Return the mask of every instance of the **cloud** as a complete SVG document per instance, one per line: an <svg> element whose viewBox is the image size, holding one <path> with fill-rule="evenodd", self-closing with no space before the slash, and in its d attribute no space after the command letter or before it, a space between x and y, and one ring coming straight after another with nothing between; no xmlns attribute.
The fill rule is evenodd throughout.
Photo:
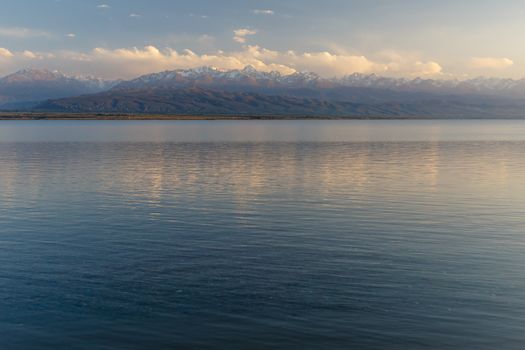
<svg viewBox="0 0 525 350"><path fill-rule="evenodd" d="M340 55L331 53L326 51L322 52L312 52L298 53L293 51L289 51L284 53L277 53L277 60L291 67L296 70L303 71L312 71L325 76L335 76L356 73L366 73L378 71L384 71L385 69L382 65L372 61L365 56L355 55Z"/></svg>
<svg viewBox="0 0 525 350"><path fill-rule="evenodd" d="M170 48L161 49L151 45L141 48L121 48L111 49L98 47L88 52L70 51L62 51L51 53L39 53L27 51L13 52L6 49L0 50L0 56L10 58L1 67L3 71L19 69L31 62L41 68L57 69L74 74L87 74L110 78L133 78L139 75L166 70L213 66L219 69L240 69L250 65L261 71L277 71L283 74L289 74L299 71L313 71L325 77L341 76L356 73L373 73L390 76L420 76L429 77L442 75L442 67L437 62L424 60L416 55L393 53L371 57L361 55L320 51L303 52L270 50L256 45L247 45L236 51L227 52L220 50L204 53L197 53L191 50L178 51Z"/></svg>
<svg viewBox="0 0 525 350"><path fill-rule="evenodd" d="M96 6L98 7L96 8L103 9L108 9L111 7L107 4L101 4Z"/></svg>
<svg viewBox="0 0 525 350"><path fill-rule="evenodd" d="M38 57L34 52L27 50L26 50L22 52L22 56L29 59L37 59Z"/></svg>
<svg viewBox="0 0 525 350"><path fill-rule="evenodd" d="M406 58L399 54L395 60L373 60L363 55L337 54L326 51L316 52L275 51L256 46L247 45L241 51L227 52L219 51L212 53L198 54L190 50L178 51L171 49L161 50L154 46L147 46L143 48L126 48L114 49L96 48L91 53L75 56L76 58L101 67L111 67L107 71L116 72L121 71L125 75L130 76L149 73L155 71L204 66L214 66L221 69L241 69L250 64L260 71L278 71L284 74L290 74L297 71L312 71L326 77L339 76L355 73L373 73L396 76L402 75L417 76L433 76L441 74L442 68L437 62Z"/></svg>
<svg viewBox="0 0 525 350"><path fill-rule="evenodd" d="M142 17L141 15L133 13L132 12L129 16L129 17L134 18L138 18Z"/></svg>
<svg viewBox="0 0 525 350"><path fill-rule="evenodd" d="M76 34L72 33L68 33L66 36L69 38L75 38L76 36Z"/></svg>
<svg viewBox="0 0 525 350"><path fill-rule="evenodd" d="M14 56L12 52L9 50L5 48L1 48L0 46L0 58L10 58Z"/></svg>
<svg viewBox="0 0 525 350"><path fill-rule="evenodd" d="M203 19L207 19L211 16L203 14L202 15L198 15L191 13L188 15L191 17L197 17Z"/></svg>
<svg viewBox="0 0 525 350"><path fill-rule="evenodd" d="M496 70L505 69L510 67L514 65L514 63L511 59L505 58L483 57L475 57L470 60L470 67L476 69L487 69Z"/></svg>
<svg viewBox="0 0 525 350"><path fill-rule="evenodd" d="M384 67L384 71L383 74L388 75L411 77L430 77L442 75L443 69L439 63L431 60L429 61L424 61L418 54L410 52L399 52L390 50L386 50L379 53L376 62L380 62Z"/></svg>
<svg viewBox="0 0 525 350"><path fill-rule="evenodd" d="M18 38L20 39L36 37L48 37L52 35L47 32L28 28L20 27L0 27L0 37Z"/></svg>
<svg viewBox="0 0 525 350"><path fill-rule="evenodd" d="M251 35L255 35L257 32L254 30L246 28L242 28L234 30L234 41L238 42L239 43L246 43L246 37Z"/></svg>
<svg viewBox="0 0 525 350"><path fill-rule="evenodd" d="M411 75L413 76L424 77L440 75L442 73L443 69L439 63L432 61L424 62L418 61L414 63L414 64Z"/></svg>
<svg viewBox="0 0 525 350"><path fill-rule="evenodd" d="M255 14L262 15L273 15L276 13L273 10L269 9L255 9L251 11Z"/></svg>

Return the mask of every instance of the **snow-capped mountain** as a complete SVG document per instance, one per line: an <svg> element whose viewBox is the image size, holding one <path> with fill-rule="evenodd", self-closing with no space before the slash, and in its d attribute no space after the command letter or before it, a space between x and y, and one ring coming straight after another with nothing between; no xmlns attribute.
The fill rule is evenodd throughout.
<svg viewBox="0 0 525 350"><path fill-rule="evenodd" d="M330 90L341 88L353 88L383 90L387 90L399 93L428 93L445 95L468 94L477 94L516 98L525 98L525 79L519 80L492 78L478 78L466 80L450 79L437 79L417 78L413 79L385 77L374 74L361 74L357 73L342 77L328 79L311 72L298 72L288 75L284 75L277 72L261 72L250 65L241 70L221 70L211 67L202 67L194 69L183 69L150 74L118 84L112 89L117 90L123 90L153 88L179 88L196 87L218 89L248 89L249 91L265 89L301 89Z"/></svg>
<svg viewBox="0 0 525 350"><path fill-rule="evenodd" d="M451 79L428 79L418 78L412 79L383 77L372 74L368 75L355 73L344 77L331 79L332 81L343 86L352 87L372 88L402 91L423 92L446 94L481 94L510 97L513 98L525 98L525 79L516 80L510 79L479 77L465 80Z"/></svg>
<svg viewBox="0 0 525 350"><path fill-rule="evenodd" d="M43 70L23 70L0 79L0 108L31 108L38 105L48 110L60 105L60 109L72 111L94 111L123 108L128 112L195 112L194 108L197 104L200 110L207 113L223 106L222 111L234 112L238 105L229 100L244 101L244 111L257 111L257 106L267 106L260 113L270 112L275 113L275 109L269 109L270 101L280 101L283 113L305 113L303 103L312 107L312 113L323 110L327 106L342 113L358 106L366 110L374 110L378 106L386 110L396 110L398 114L407 113L436 116L454 105L461 106L454 112L458 115L473 115L490 107L490 115L496 115L508 108L506 115L517 115L525 110L525 79L520 80L489 78L478 78L466 80L451 79L403 78L384 77L373 74L354 74L342 77L328 79L311 72L298 72L288 75L277 72L264 72L247 65L244 69L222 70L211 67L203 67L192 69L182 69L145 75L128 81L108 81L91 77L71 77L55 71ZM141 100L141 96L148 96L137 107L135 103ZM36 103L53 99L48 103ZM111 105L115 101L121 101L116 105Z"/></svg>
<svg viewBox="0 0 525 350"><path fill-rule="evenodd" d="M309 87L314 88L333 87L337 86L337 84L314 73L307 72L296 73L289 75L283 75L276 71L268 72L257 71L253 66L248 66L241 70L231 70L225 71L217 69L213 67L202 67L194 69L184 69L157 73L145 75L135 79L118 84L113 88L116 90L139 89L144 88L161 88L202 87L239 87L244 86L248 87L271 88L296 88Z"/></svg>
<svg viewBox="0 0 525 350"><path fill-rule="evenodd" d="M82 95L104 91L109 89L120 81L109 81L92 77L84 76L68 76L57 71L30 69L25 69L1 78L0 79L0 105L6 105L14 107L31 105L31 103L47 99Z"/></svg>

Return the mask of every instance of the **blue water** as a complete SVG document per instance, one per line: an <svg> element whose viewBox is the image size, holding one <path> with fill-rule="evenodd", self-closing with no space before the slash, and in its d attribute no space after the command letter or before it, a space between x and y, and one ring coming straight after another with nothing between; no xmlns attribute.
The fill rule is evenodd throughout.
<svg viewBox="0 0 525 350"><path fill-rule="evenodd" d="M170 122L30 121L26 122L0 122L0 349L249 349L254 348L333 349L523 349L525 333L525 121L408 121Z"/></svg>

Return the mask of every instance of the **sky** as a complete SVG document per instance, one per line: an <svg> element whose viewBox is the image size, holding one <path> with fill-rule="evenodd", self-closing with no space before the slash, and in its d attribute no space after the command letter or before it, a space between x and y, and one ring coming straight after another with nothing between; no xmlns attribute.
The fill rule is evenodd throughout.
<svg viewBox="0 0 525 350"><path fill-rule="evenodd" d="M62 71L67 74L90 75L111 79L128 78L159 71L204 66L212 66L222 69L239 69L249 64L262 71L276 70L284 74L300 71L312 71L326 77L360 73L409 78L464 79L483 76L519 79L525 77L525 46L522 39L525 35L525 1L521 0L301 0L221 0L2 0L0 15L0 76L25 68L43 68Z"/></svg>

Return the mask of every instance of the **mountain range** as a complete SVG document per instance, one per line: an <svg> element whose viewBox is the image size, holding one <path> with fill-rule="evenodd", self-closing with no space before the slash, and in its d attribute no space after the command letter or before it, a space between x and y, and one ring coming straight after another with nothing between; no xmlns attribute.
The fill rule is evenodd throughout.
<svg viewBox="0 0 525 350"><path fill-rule="evenodd" d="M148 87L176 88L198 86L203 88L228 87L236 87L260 89L274 89L278 88L289 89L307 88L312 89L357 88L365 88L380 89L407 92L419 92L441 94L481 94L510 97L525 97L525 79L518 80L480 77L463 81L456 79L446 80L417 78L413 79L384 77L373 74L364 74L356 73L342 77L327 79L311 72L297 72L290 75L283 75L278 72L265 72L257 71L253 66L248 66L241 70L222 71L211 67L203 67L195 69L168 71L146 75L117 84L114 89L118 90L137 89Z"/></svg>
<svg viewBox="0 0 525 350"><path fill-rule="evenodd" d="M125 81L105 80L92 77L75 77L45 70L23 70L0 79L0 108L49 112L181 114L194 115L237 115L312 116L380 118L415 117L428 118L470 118L525 117L525 79L476 78L468 80L412 79L383 77L372 74L354 74L343 77L328 79L311 72L298 72L287 76L276 72L261 72L248 65L245 69L225 71L209 67L168 71L141 76L135 79Z"/></svg>
<svg viewBox="0 0 525 350"><path fill-rule="evenodd" d="M1 78L0 79L0 108L5 109L27 109L35 106L45 100L69 97L106 91L121 81L110 81L87 76L68 76L56 71L29 69L25 69Z"/></svg>

